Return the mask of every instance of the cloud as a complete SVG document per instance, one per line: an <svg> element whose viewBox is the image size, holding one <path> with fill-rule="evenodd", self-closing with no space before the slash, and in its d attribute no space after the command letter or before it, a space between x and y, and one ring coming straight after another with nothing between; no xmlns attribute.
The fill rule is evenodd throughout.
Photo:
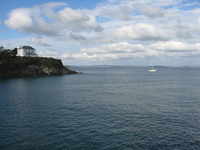
<svg viewBox="0 0 200 150"><path fill-rule="evenodd" d="M39 35L54 36L63 35L66 31L70 31L77 32L84 31L88 32L93 31L97 32L102 31L102 28L94 16L86 14L82 11L80 10L76 10L69 8L65 8L58 11L54 11L54 9L58 7L62 7L66 5L65 3L48 3L42 5L36 6L29 8L20 8L12 10L9 14L9 18L5 21L5 24L12 29L15 29L21 31L19 32L28 33L33 33Z"/></svg>
<svg viewBox="0 0 200 150"><path fill-rule="evenodd" d="M79 34L74 34L76 33L71 32L68 36L69 39L78 40L84 40L87 39L83 36Z"/></svg>
<svg viewBox="0 0 200 150"><path fill-rule="evenodd" d="M124 53L129 52L127 53L135 52L133 53L144 51L144 47L141 45L140 44L132 45L127 42L122 42L118 43L114 43L112 44L102 45L97 47L93 47L85 49L81 49L80 52L90 54L96 53L97 55L97 53L101 54L114 53Z"/></svg>
<svg viewBox="0 0 200 150"><path fill-rule="evenodd" d="M37 35L54 36L64 41L75 40L84 44L96 43L115 42L127 40L152 41L158 41L180 39L188 39L193 37L195 30L199 32L199 23L195 25L192 19L181 16L175 10L170 7L170 13L165 9L158 6L169 6L179 4L180 0L172 0L165 2L160 0L154 1L153 0L147 1L148 0L136 1L123 0L121 1L110 1L110 3L103 3L92 10L74 9L66 7L67 3L49 3L28 8L23 8L15 9L9 13L9 18L5 22L6 25L13 29L15 29L25 33L33 33ZM101 23L97 22L97 18L104 19ZM106 20L107 17L114 18L110 20Z"/></svg>
<svg viewBox="0 0 200 150"><path fill-rule="evenodd" d="M169 41L165 42L160 42L154 43L149 46L150 47L153 49L160 50L187 50L189 49L191 45L190 44L177 41Z"/></svg>
<svg viewBox="0 0 200 150"><path fill-rule="evenodd" d="M38 55L41 56L47 57L58 58L59 56L58 52L52 49L45 49L47 50L42 50L38 51Z"/></svg>
<svg viewBox="0 0 200 150"><path fill-rule="evenodd" d="M66 8L62 10L58 11L54 17L55 20L59 23L62 28L67 28L71 30L72 31L90 31L92 30L97 32L102 30L101 26L98 24L94 16L85 14L80 10L74 10L70 8Z"/></svg>
<svg viewBox="0 0 200 150"><path fill-rule="evenodd" d="M180 5L182 2L182 0L169 0L165 1L161 0L138 0L132 1L128 0L126 1L126 0L124 1L129 3L132 2L132 5L134 3L138 3L139 1L139 3L151 5L156 6L160 6L164 7L169 6L173 6Z"/></svg>
<svg viewBox="0 0 200 150"><path fill-rule="evenodd" d="M79 53L66 53L61 57L67 59L72 59L89 60L93 61L100 60L112 60L123 59L138 58L142 58L146 56L144 55L152 55L150 54L146 54L148 53L146 49L142 45L138 44L133 45L128 43L129 42L121 42L119 43L107 44L89 48L85 48L81 49Z"/></svg>
<svg viewBox="0 0 200 150"><path fill-rule="evenodd" d="M31 10L28 8L22 8L20 9L16 9L12 11L9 15L10 18L9 19L5 21L5 24L9 26L10 28L15 29L20 29L22 31L24 30L25 31L33 25L33 22L30 16L31 14Z"/></svg>
<svg viewBox="0 0 200 150"><path fill-rule="evenodd" d="M123 25L122 27L106 30L104 32L97 34L99 35L94 35L86 36L88 39L88 44L89 42L94 43L105 43L114 42L127 41L131 41L144 42L151 41L149 42L160 41L167 41L176 38L179 36L177 31L172 30L168 27L164 27L157 25L157 26L149 24L143 23L136 23L138 24L127 25ZM188 36L190 34L187 34L187 38Z"/></svg>
<svg viewBox="0 0 200 150"><path fill-rule="evenodd" d="M158 21L169 21L171 19L177 18L178 16L176 12L171 10L173 12L170 12L158 6L153 6L145 4L139 3L135 3L137 4L133 4L133 8L138 12L141 13L150 18Z"/></svg>
<svg viewBox="0 0 200 150"><path fill-rule="evenodd" d="M160 59L172 58L175 59L182 57L186 57L188 58L193 57L200 56L200 43L192 44L174 41L170 41L166 42L159 42L147 45L135 44L131 44L127 42L123 42L110 44L101 45L93 47L81 49L78 53L74 53L70 52L63 54L62 57L64 59L68 59L85 60L89 61L108 60L129 59L145 59L149 58L160 57Z"/></svg>
<svg viewBox="0 0 200 150"><path fill-rule="evenodd" d="M136 10L146 15L151 18L159 18L164 17L165 11L165 10L159 7L155 7L139 3L137 4L134 5L134 6Z"/></svg>
<svg viewBox="0 0 200 150"><path fill-rule="evenodd" d="M99 13L100 13L99 15L103 17L110 18L117 18L121 20L131 20L132 18L132 11L131 7L123 5L105 5L107 6L103 6L99 7Z"/></svg>
<svg viewBox="0 0 200 150"><path fill-rule="evenodd" d="M51 45L49 44L47 44L43 42L42 42L41 38L42 39L41 37L34 37L30 39L29 44L37 44L35 45L40 46L51 47Z"/></svg>
<svg viewBox="0 0 200 150"><path fill-rule="evenodd" d="M188 58L193 57L200 56L200 43L193 44L177 41L169 41L165 42L159 42L151 44L148 47L149 49L153 49L161 54L158 54L163 57L173 57L175 59L182 57L186 57Z"/></svg>
<svg viewBox="0 0 200 150"><path fill-rule="evenodd" d="M154 26L154 25L142 23L138 23L138 24L127 26L125 26L121 28L119 28L110 32L109 34L118 39L140 40L144 41L149 40L149 41L160 40L166 40L170 38L170 36L174 36L173 35L168 33L170 32L166 29L164 29L157 27Z"/></svg>

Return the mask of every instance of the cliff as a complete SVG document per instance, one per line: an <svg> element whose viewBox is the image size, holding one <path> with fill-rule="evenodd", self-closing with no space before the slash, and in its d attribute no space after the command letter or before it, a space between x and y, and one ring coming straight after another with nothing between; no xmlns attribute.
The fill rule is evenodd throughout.
<svg viewBox="0 0 200 150"><path fill-rule="evenodd" d="M0 78L5 77L13 77L32 76L36 76L55 75L76 74L77 72L71 70L63 66L63 65L60 59L47 58L41 57L22 57L12 56L8 54L6 54L0 53Z"/></svg>

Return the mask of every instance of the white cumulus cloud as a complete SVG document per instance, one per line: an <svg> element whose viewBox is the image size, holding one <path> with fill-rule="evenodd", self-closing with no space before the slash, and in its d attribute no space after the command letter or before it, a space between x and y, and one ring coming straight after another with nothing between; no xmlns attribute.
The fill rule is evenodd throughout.
<svg viewBox="0 0 200 150"><path fill-rule="evenodd" d="M9 14L9 18L5 21L5 24L10 28L19 30L20 32L29 33L33 33L39 35L53 36L57 35L61 35L66 32L69 31L77 32L82 31L90 32L91 31L96 31L94 32L102 31L102 27L100 25L96 20L95 16L89 15L84 13L83 11L79 10L72 9L67 7L67 8L60 9L59 11L55 11L54 9L58 7L63 7L67 4L63 3L48 3L46 4L32 7L28 8L20 8L12 10Z"/></svg>

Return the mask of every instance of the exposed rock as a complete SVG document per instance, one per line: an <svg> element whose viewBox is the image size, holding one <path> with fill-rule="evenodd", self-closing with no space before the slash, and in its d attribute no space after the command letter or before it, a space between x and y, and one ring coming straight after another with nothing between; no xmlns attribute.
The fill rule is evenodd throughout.
<svg viewBox="0 0 200 150"><path fill-rule="evenodd" d="M78 72L76 72L71 70L63 66L63 65L60 59L47 58L41 57L22 57L12 56L5 54L0 53L0 78L5 77L12 77L31 76L35 76L54 75L75 74Z"/></svg>
<svg viewBox="0 0 200 150"><path fill-rule="evenodd" d="M26 72L29 73L31 74L29 75L38 75L38 67L35 65L30 65L26 68Z"/></svg>

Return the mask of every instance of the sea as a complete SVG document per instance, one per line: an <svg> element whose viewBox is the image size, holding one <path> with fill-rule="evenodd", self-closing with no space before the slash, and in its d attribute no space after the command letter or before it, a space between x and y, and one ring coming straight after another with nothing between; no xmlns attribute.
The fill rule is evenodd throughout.
<svg viewBox="0 0 200 150"><path fill-rule="evenodd" d="M164 67L158 68L157 72L150 73L146 67L116 66L95 66L91 67L71 67L82 74L55 76L32 77L10 78L0 79L0 150L200 150L200 68L176 68Z"/></svg>

